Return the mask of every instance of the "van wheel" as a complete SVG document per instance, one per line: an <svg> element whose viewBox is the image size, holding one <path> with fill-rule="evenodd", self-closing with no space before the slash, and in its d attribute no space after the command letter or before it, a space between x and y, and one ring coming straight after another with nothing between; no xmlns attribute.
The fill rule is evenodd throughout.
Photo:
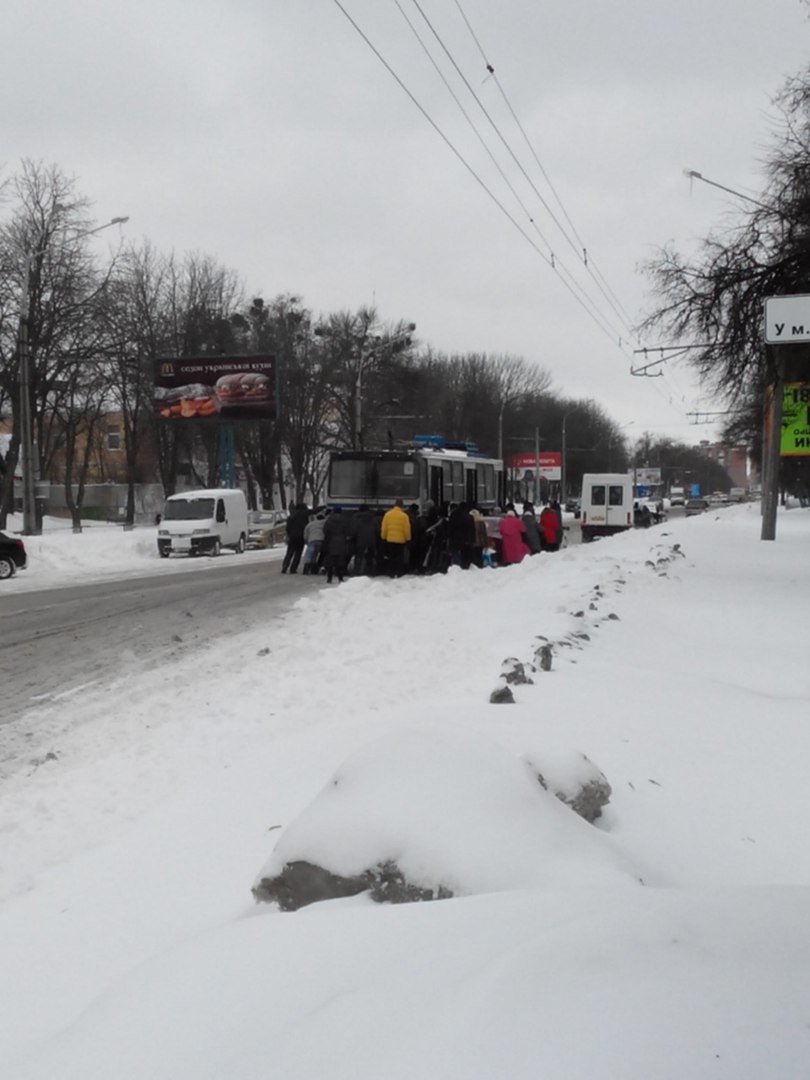
<svg viewBox="0 0 810 1080"><path fill-rule="evenodd" d="M161 558L168 558L170 553L169 549L165 548L159 548L159 554Z"/></svg>
<svg viewBox="0 0 810 1080"><path fill-rule="evenodd" d="M246 539L244 534L240 534L239 540L236 546L236 550L237 554L243 554L246 549Z"/></svg>
<svg viewBox="0 0 810 1080"><path fill-rule="evenodd" d="M215 557L221 555L221 541L217 538L214 543L211 550L211 555Z"/></svg>

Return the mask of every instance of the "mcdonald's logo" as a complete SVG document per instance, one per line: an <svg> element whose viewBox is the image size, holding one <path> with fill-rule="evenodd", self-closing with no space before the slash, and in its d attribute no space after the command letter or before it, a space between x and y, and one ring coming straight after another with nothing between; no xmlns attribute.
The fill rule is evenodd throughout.
<svg viewBox="0 0 810 1080"><path fill-rule="evenodd" d="M160 366L160 375L163 377L173 377L175 373L174 364L170 361L163 361Z"/></svg>

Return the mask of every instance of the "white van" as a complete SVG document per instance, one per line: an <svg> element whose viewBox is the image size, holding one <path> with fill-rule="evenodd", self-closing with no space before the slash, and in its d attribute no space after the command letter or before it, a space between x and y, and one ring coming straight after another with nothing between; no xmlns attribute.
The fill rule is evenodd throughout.
<svg viewBox="0 0 810 1080"><path fill-rule="evenodd" d="M214 488L182 492L171 496L166 500L158 531L157 543L160 556L165 558L175 551L195 556L199 554L219 555L222 547L232 547L238 554L245 551L248 534L248 515L246 497L241 489Z"/></svg>
<svg viewBox="0 0 810 1080"><path fill-rule="evenodd" d="M585 474L582 481L581 514L580 522L583 542L591 541L596 537L610 535L633 528L633 490L632 477L627 474Z"/></svg>

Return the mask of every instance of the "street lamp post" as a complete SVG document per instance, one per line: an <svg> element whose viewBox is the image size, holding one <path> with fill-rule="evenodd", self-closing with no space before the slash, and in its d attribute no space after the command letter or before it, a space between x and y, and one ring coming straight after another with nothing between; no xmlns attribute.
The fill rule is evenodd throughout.
<svg viewBox="0 0 810 1080"><path fill-rule="evenodd" d="M29 331L30 278L34 260L46 252L47 246L24 255L24 268L20 302L18 341L21 462L23 477L23 535L38 535L41 531L36 512L36 489L35 484L38 465L36 461L31 393L31 365ZM118 216L100 226L76 234L72 239L80 239L116 224L122 224L129 220L127 216Z"/></svg>

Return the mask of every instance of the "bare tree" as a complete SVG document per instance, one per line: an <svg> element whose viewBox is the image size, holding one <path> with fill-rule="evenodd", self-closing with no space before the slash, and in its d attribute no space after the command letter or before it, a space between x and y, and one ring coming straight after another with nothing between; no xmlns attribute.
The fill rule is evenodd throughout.
<svg viewBox="0 0 810 1080"><path fill-rule="evenodd" d="M773 144L765 160L766 186L759 198L747 200L737 209L733 225L708 235L695 258L686 258L668 246L646 265L661 302L641 327L645 332L654 329L674 342L695 345L689 358L703 380L729 406L737 437L744 431L752 441L761 425L763 389L775 379L774 359L762 340L762 304L768 296L806 292L810 273L810 67L787 83L775 101L779 114Z"/></svg>
<svg viewBox="0 0 810 1080"><path fill-rule="evenodd" d="M88 200L76 192L76 183L58 168L25 160L10 185L12 214L0 228L0 384L13 406L13 426L0 503L0 524L4 524L13 499L12 479L19 452L21 429L21 402L18 333L22 320L26 321L30 363L31 426L40 459L46 464L52 459L59 431L48 399L69 374L68 368L77 355L85 355L93 349L98 329L92 309L105 283L105 274L100 272L89 249L86 235L92 226ZM27 295L26 311L21 310L23 297Z"/></svg>

